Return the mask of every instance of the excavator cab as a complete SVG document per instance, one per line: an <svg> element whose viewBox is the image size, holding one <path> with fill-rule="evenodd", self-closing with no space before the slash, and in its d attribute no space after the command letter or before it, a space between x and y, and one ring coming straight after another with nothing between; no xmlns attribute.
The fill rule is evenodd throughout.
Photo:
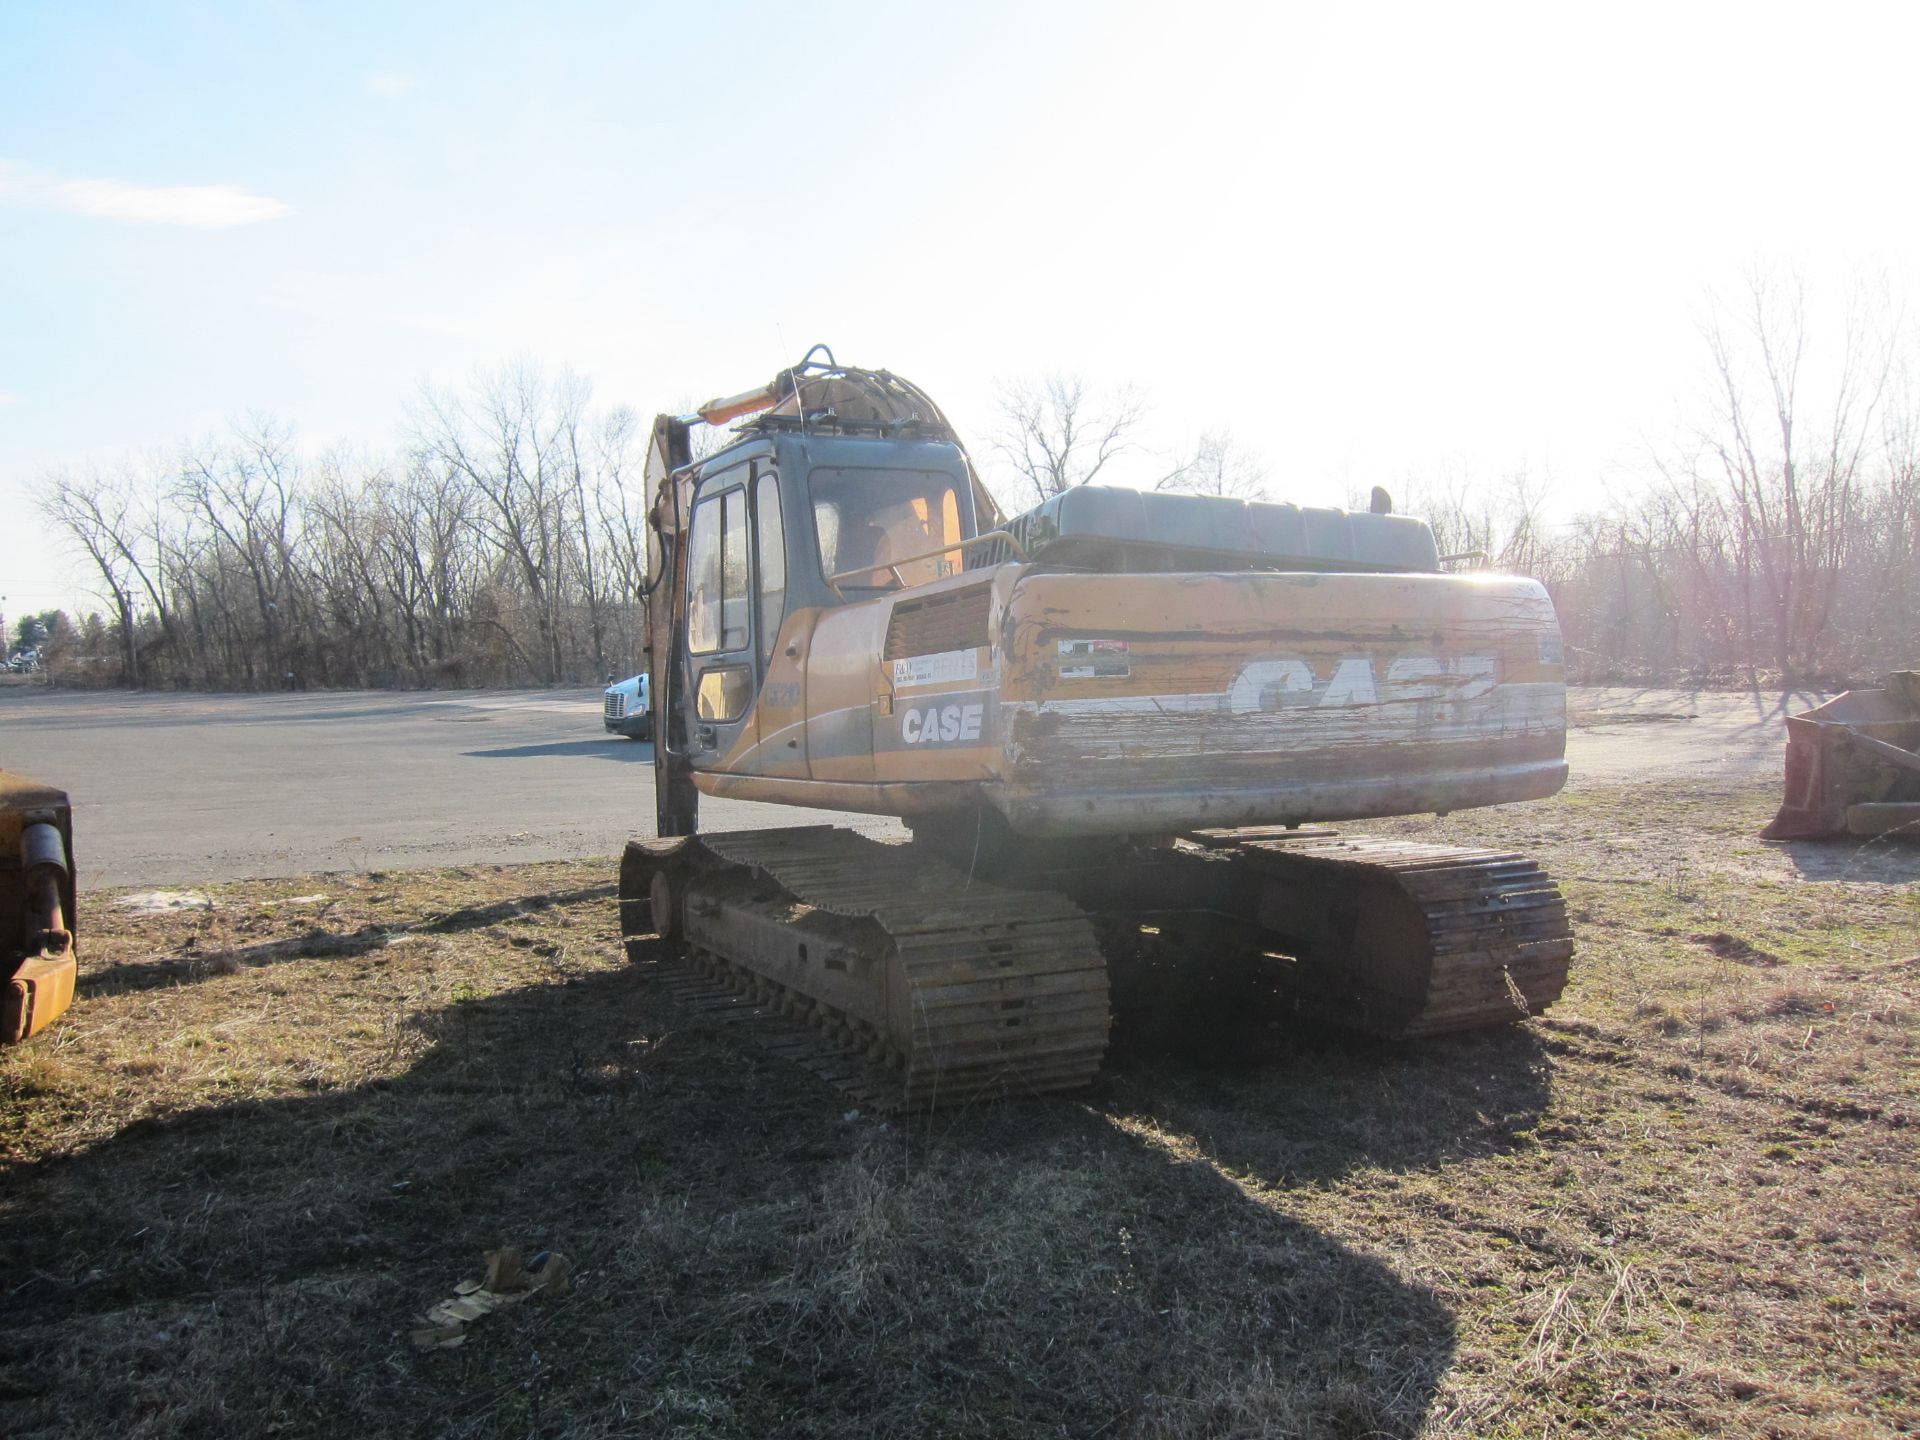
<svg viewBox="0 0 1920 1440"><path fill-rule="evenodd" d="M656 716L657 831L662 836L690 835L698 825L697 772L801 782L835 778L835 756L871 752L870 722L857 697L866 677L813 663L813 629L825 613L961 572L967 544L999 517L945 423L918 392L884 373L841 371L802 363L759 392L710 403L696 416L658 419L647 474L658 499L652 514L654 590L649 652ZM718 423L758 410L731 445L695 462L686 438L694 422ZM844 703L821 704L845 689Z"/></svg>
<svg viewBox="0 0 1920 1440"><path fill-rule="evenodd" d="M695 767L722 756L738 762L787 722L776 719L768 728L749 723L767 683L804 685L803 667L782 666L781 660L800 660L812 619L819 612L956 572L962 560L957 544L973 534L972 506L960 453L952 444L920 441L874 449L873 442L791 435L754 436L703 461L686 478L691 497L686 530L685 611L680 623L682 676L671 692Z"/></svg>

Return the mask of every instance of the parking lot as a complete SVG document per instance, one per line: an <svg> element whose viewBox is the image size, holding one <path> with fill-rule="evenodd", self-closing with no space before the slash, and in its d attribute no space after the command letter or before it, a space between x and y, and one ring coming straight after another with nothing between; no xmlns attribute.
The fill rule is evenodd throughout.
<svg viewBox="0 0 1920 1440"><path fill-rule="evenodd" d="M652 833L652 747L605 733L597 688L524 692L350 692L225 695L60 692L12 685L0 690L0 765L66 788L75 799L78 858L86 886L160 885L321 872L572 858L616 853L631 833ZM1575 783L1763 775L1778 772L1784 713L1813 701L1809 695L1578 688L1569 694L1569 755ZM702 820L717 829L838 821L876 833L900 833L893 821L708 799Z"/></svg>
<svg viewBox="0 0 1920 1440"><path fill-rule="evenodd" d="M85 887L174 884L334 871L544 860L617 853L631 833L652 833L652 747L604 732L598 688L525 692L348 692L242 695L75 693L0 689L0 765L69 790L76 806L76 856ZM702 813L717 826L734 828L819 822L818 812L708 800ZM872 830L887 822L841 817Z"/></svg>

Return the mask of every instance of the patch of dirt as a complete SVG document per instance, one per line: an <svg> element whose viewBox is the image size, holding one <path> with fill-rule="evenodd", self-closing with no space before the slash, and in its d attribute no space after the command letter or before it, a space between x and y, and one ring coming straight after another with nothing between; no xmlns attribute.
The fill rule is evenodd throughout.
<svg viewBox="0 0 1920 1440"><path fill-rule="evenodd" d="M1725 931L1696 934L1689 938L1695 943L1702 946L1717 957L1742 964L1770 968L1783 964L1779 957Z"/></svg>
<svg viewBox="0 0 1920 1440"><path fill-rule="evenodd" d="M206 895L193 891L169 890L120 893L114 896L112 903L121 909L153 914L182 910L202 910L211 908L211 902Z"/></svg>

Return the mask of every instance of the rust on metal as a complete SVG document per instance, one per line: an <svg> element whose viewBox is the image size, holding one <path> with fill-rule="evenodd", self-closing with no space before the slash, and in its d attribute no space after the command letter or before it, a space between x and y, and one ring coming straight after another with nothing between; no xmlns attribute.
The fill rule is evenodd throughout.
<svg viewBox="0 0 1920 1440"><path fill-rule="evenodd" d="M71 1006L77 975L74 935L75 897L70 804L66 793L0 770L0 1044L20 1042L46 1028Z"/></svg>
<svg viewBox="0 0 1920 1440"><path fill-rule="evenodd" d="M1761 837L1774 840L1850 835L1920 837L1920 671L1893 672L1882 688L1851 690L1787 720L1784 803Z"/></svg>

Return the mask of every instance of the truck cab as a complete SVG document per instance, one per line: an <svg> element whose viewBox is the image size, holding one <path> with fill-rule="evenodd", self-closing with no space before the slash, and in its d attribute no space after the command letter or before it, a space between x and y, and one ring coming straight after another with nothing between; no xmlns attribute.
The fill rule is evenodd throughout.
<svg viewBox="0 0 1920 1440"><path fill-rule="evenodd" d="M603 693L603 721L606 732L620 734L635 740L650 740L654 734L650 700L650 680L648 674L642 673L610 684Z"/></svg>

